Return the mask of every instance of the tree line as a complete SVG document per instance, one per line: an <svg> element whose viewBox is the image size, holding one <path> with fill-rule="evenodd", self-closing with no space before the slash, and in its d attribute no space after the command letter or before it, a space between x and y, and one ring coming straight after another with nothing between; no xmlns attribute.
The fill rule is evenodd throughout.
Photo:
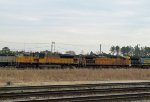
<svg viewBox="0 0 150 102"><path fill-rule="evenodd" d="M129 46L125 46L121 47L117 45L118 46L111 46L110 51L110 53L108 54L104 52L101 54L98 54L102 56L124 56L139 57L150 57L150 47L145 47L147 46L143 47L139 47L139 45L133 46L135 47ZM11 51L8 47L4 47L4 49L3 47L1 51L0 49L0 55L13 55L26 54L30 54L33 52L18 51ZM46 51L36 52L33 53L43 53L47 55L53 55L62 54L58 52L54 52L52 53L51 51L45 50ZM67 51L66 54L71 54L75 55L75 52L73 51ZM98 55L94 53L91 51L90 55Z"/></svg>
<svg viewBox="0 0 150 102"><path fill-rule="evenodd" d="M56 55L61 53L57 52L52 52L47 50L38 52L32 52L18 51L11 51L10 48L6 47L3 47L1 51L0 49L0 55L8 56L21 55L31 55L35 54L39 55L37 54L42 53L48 55Z"/></svg>
<svg viewBox="0 0 150 102"><path fill-rule="evenodd" d="M139 47L139 45L133 46L135 47L129 46L125 46L121 47L117 45L118 46L113 46L110 48L111 54L112 55L117 55L117 56L121 55L126 56L141 57L150 57L150 47L145 47L147 46L143 47Z"/></svg>

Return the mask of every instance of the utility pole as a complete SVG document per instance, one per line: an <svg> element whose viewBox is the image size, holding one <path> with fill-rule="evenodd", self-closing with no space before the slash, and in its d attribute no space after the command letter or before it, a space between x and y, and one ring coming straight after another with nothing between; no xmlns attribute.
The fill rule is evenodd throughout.
<svg viewBox="0 0 150 102"><path fill-rule="evenodd" d="M55 42L52 42L51 45L51 51L52 53L55 52Z"/></svg>
<svg viewBox="0 0 150 102"><path fill-rule="evenodd" d="M24 41L24 53L25 51L26 43Z"/></svg>
<svg viewBox="0 0 150 102"><path fill-rule="evenodd" d="M100 43L100 54L102 54L101 48L102 46Z"/></svg>
<svg viewBox="0 0 150 102"><path fill-rule="evenodd" d="M54 46L53 52L55 52L55 42L53 42L53 48Z"/></svg>
<svg viewBox="0 0 150 102"><path fill-rule="evenodd" d="M51 42L51 53L53 50L53 44Z"/></svg>

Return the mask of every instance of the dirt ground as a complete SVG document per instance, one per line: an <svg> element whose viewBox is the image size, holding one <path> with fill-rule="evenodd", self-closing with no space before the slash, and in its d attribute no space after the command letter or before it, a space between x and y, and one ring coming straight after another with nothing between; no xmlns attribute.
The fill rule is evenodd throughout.
<svg viewBox="0 0 150 102"><path fill-rule="evenodd" d="M83 83L89 83L103 81L111 81L115 80L119 81L124 80L150 80L150 69L114 69L108 68L110 69L68 69L70 68L64 69L25 69L7 68L1 68L0 71L0 85L15 85L16 83L19 85L26 85L30 84L34 85L35 84L40 85L44 83L45 84L59 84L78 83L82 82Z"/></svg>

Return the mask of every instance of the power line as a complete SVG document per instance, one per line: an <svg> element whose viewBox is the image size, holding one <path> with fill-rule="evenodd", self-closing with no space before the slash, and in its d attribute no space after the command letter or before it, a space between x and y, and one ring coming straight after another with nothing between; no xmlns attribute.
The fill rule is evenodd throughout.
<svg viewBox="0 0 150 102"><path fill-rule="evenodd" d="M11 43L11 44L13 43L17 44L21 44L25 47L20 50L24 49L22 50L26 51L24 50L33 50L37 48L43 48L47 47L51 48L51 51L55 51L56 47L55 49L55 44L54 43L56 42L53 42L53 45L51 41L51 43L43 42L39 42L41 43L37 42L32 43L24 42L18 42L4 41L0 41L0 43ZM72 50L81 50L85 49L85 48L90 46L94 47L94 45L89 45L75 44L67 43L57 42L57 48L61 49L62 50L66 51L68 50L66 49L70 50L69 49ZM62 45L66 46L64 45L69 46L72 48L67 49L69 48L65 49L63 48L65 47L58 47L60 46ZM40 44L40 47L35 47L37 45L39 46ZM34 46L34 47L28 47L30 46ZM43 45L47 45L48 46L43 46ZM35 43L35 46L34 45Z"/></svg>
<svg viewBox="0 0 150 102"><path fill-rule="evenodd" d="M14 42L4 41L0 41L0 43L12 43L25 44L51 44L49 43L33 43L21 42Z"/></svg>
<svg viewBox="0 0 150 102"><path fill-rule="evenodd" d="M73 44L69 43L69 44L57 42L57 44L65 45L72 46L77 46L84 47L82 46L87 46L89 45L85 45L79 44L81 45L77 44Z"/></svg>
<svg viewBox="0 0 150 102"><path fill-rule="evenodd" d="M18 42L4 41L0 41L0 43L11 43L24 44L49 44L51 43L43 42L39 42L41 43L37 42L33 43L25 42ZM79 44L75 44L67 43L57 42L57 44L65 45L72 46L79 46L81 47L86 46L90 46L88 45Z"/></svg>

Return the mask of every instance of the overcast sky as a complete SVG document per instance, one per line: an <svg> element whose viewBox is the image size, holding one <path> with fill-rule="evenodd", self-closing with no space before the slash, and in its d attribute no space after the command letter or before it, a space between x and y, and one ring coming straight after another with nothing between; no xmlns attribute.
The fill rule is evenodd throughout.
<svg viewBox="0 0 150 102"><path fill-rule="evenodd" d="M0 41L6 41L8 43L0 42L0 47L8 46L12 49L16 50L20 49L33 50L50 50L50 43L55 40L56 44L56 51L62 51L73 50L79 53L83 50L85 53L91 51L95 52L99 50L99 45L101 42L103 51L108 52L111 45L118 45L122 46L129 45L136 46L134 45L140 44L140 46L150 46L150 0L0 0ZM24 43L48 43L46 44L22 44Z"/></svg>

